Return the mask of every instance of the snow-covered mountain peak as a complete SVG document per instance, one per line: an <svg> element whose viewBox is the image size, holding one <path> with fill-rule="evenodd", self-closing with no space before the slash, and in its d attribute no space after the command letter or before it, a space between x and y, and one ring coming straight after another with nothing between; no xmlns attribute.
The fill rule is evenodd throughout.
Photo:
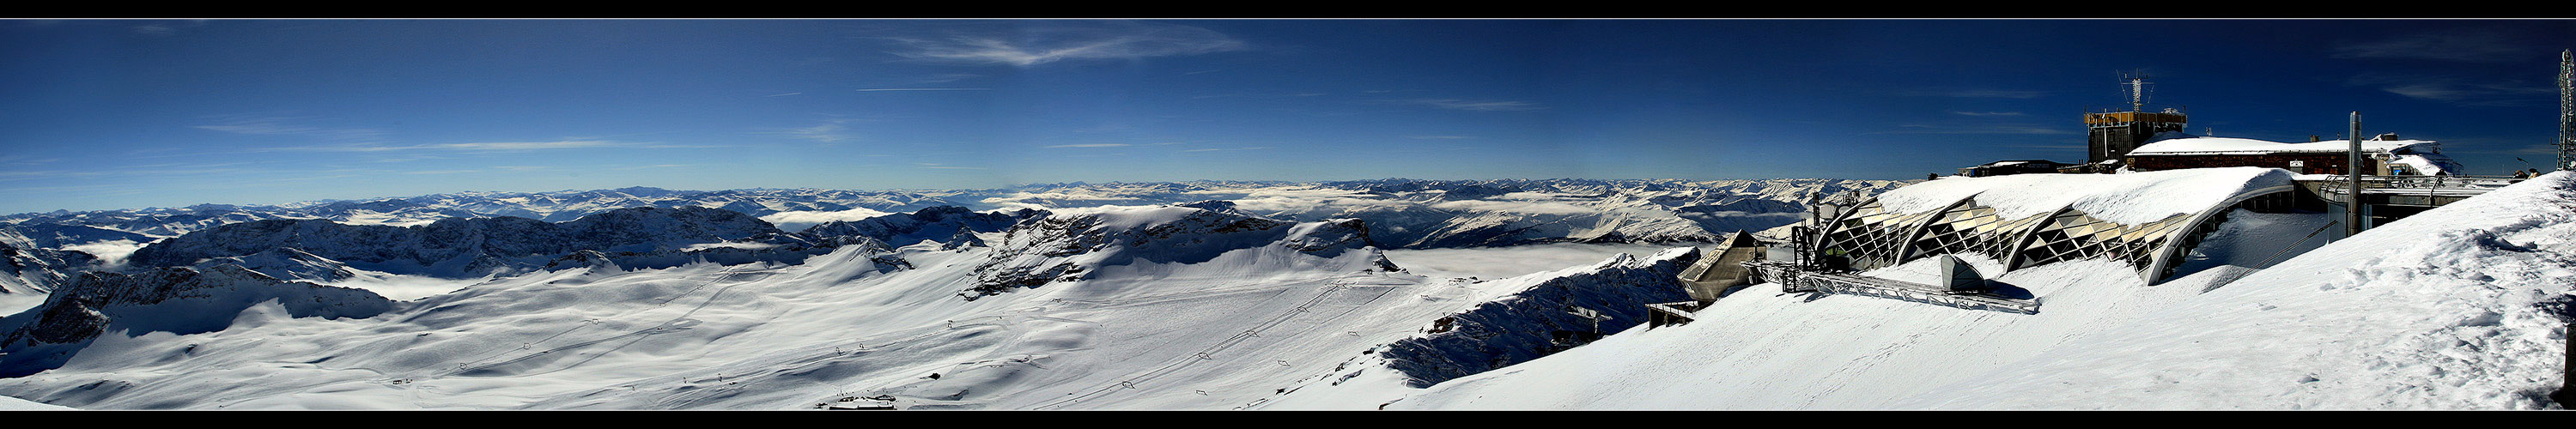
<svg viewBox="0 0 2576 429"><path fill-rule="evenodd" d="M1391 270L1396 268L1377 253L1364 224L1356 220L1296 223L1181 206L1119 208L1055 214L1022 222L1010 229L1000 243L994 244L992 260L978 267L979 285L965 294L970 299L1019 287L1037 287L1054 281L1078 281L1103 266L1143 263L1198 264L1235 251L1267 248L1324 258L1338 258L1345 250L1370 249L1376 267Z"/></svg>

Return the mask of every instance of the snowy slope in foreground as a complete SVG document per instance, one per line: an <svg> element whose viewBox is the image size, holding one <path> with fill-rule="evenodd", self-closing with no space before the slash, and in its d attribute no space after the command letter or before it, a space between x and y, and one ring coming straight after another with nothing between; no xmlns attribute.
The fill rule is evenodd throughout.
<svg viewBox="0 0 2576 429"><path fill-rule="evenodd" d="M2572 296L2567 293L2576 281L2576 173L2558 172L2392 223L2294 258L2223 288L2158 310L2135 322L2071 341L2049 354L1973 383L1949 386L1894 406L1936 408L2347 409L2534 409L2559 407L2546 397L2560 385Z"/></svg>
<svg viewBox="0 0 2576 429"><path fill-rule="evenodd" d="M1353 409L1387 405L1386 409L1872 409L1928 388L2006 367L2005 363L2037 356L2055 343L2200 292L2223 271L2214 270L2147 287L2122 263L2088 260L2028 268L1997 276L1999 282L2027 289L2044 300L2039 314L2029 315L1954 308L1873 297L1782 293L1775 283L1750 286L1696 313L1696 322L1647 330L1633 328L1588 345L1521 364L1445 382L1426 389L1407 389L1390 379L1311 387L1278 402L1274 409ZM1930 264L1916 263L1879 270L1878 275L1922 282L1937 276ZM1988 273L1999 270L1999 263L1981 258L1965 258Z"/></svg>
<svg viewBox="0 0 2576 429"><path fill-rule="evenodd" d="M1315 395L1278 401L1284 408L1501 409L2089 409L2283 409L2328 408L2482 409L2547 408L2561 370L2571 282L2576 276L2576 174L2558 173L2402 220L2299 256L2205 294L2201 289L2232 274L2215 269L2148 287L2114 264L2091 260L2008 272L1999 280L2030 289L2044 302L2036 316L1973 311L1873 298L1782 294L1774 284L1750 287L1697 314L1698 322L1675 327L1630 330L1578 349L1413 392L1379 385L1307 390ZM1992 273L1993 261L1970 261ZM1920 263L1889 270L1922 270Z"/></svg>

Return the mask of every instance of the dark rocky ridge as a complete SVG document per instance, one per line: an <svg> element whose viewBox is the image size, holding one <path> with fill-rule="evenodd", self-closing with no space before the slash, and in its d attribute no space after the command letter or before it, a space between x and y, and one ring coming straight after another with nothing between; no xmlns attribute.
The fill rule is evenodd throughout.
<svg viewBox="0 0 2576 429"><path fill-rule="evenodd" d="M1022 288L1035 288L1052 282L1081 280L1102 267L1140 262L1200 264L1232 250L1273 246L1326 258L1339 257L1346 251L1371 249L1376 245L1364 223L1353 218L1324 222L1296 223L1204 209L1198 206L1174 206L1077 215L1061 215L1028 219L1010 229L991 260L975 268L977 286L959 294L969 300ZM1374 258L1378 269L1393 270L1399 269L1379 255Z"/></svg>
<svg viewBox="0 0 2576 429"><path fill-rule="evenodd" d="M515 217L451 218L420 226L348 225L322 220L264 220L230 224L156 242L132 253L128 263L145 267L189 266L214 259L252 255L288 248L369 270L448 277L474 277L497 270L533 268L563 255L586 250L615 254L675 251L694 244L720 243L784 233L765 221L733 211L694 207L672 209L640 207L609 211L560 224ZM796 236L789 244L810 244L811 240Z"/></svg>
<svg viewBox="0 0 2576 429"><path fill-rule="evenodd" d="M155 331L184 335L218 331L228 328L240 313L254 305L276 301L292 317L367 318L393 310L395 303L371 291L286 281L235 266L223 265L205 269L174 267L153 269L131 274L91 272L51 294L43 305L0 319L0 361L0 377L15 377L57 367L92 339L116 329L135 336Z"/></svg>
<svg viewBox="0 0 2576 429"><path fill-rule="evenodd" d="M1048 211L1025 209L1009 212L977 212L961 206L939 206L927 208L908 214L895 214L853 221L834 221L816 225L803 230L802 234L815 237L860 236L873 238L893 246L904 246L927 240L953 245L970 242L980 246L981 240L974 237L975 233L1002 232L1024 220L1046 216Z"/></svg>

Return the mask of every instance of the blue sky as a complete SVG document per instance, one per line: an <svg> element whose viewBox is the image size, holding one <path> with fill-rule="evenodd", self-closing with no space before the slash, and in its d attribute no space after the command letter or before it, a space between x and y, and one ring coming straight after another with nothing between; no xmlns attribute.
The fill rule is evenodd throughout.
<svg viewBox="0 0 2576 429"><path fill-rule="evenodd" d="M932 189L1075 181L1583 178L1912 178L2000 159L2083 160L2082 111L2121 103L2115 73L2135 69L2155 76L2154 102L2187 107L2193 132L2281 141L2339 136L2347 112L2363 112L2366 132L2439 140L2476 175L2548 165L2555 133L2557 52L2576 45L2576 21L2455 20L148 20L0 20L0 208L0 213L366 198L464 191L539 191L647 186L702 190L745 188Z"/></svg>

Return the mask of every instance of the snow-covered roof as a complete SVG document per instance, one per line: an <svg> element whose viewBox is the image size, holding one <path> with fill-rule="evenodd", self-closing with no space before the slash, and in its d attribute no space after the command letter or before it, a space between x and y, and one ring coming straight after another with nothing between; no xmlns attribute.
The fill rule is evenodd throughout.
<svg viewBox="0 0 2576 429"><path fill-rule="evenodd" d="M2189 137L2160 140L2133 149L2128 155L2207 155L2224 154L2235 155L2285 153L2345 152L2349 150L2350 142L2342 140L2299 143L2288 143L2239 138L2209 137ZM2439 142L2426 140L2363 140L2361 148L2366 152L2405 153L2439 152Z"/></svg>
<svg viewBox="0 0 2576 429"><path fill-rule="evenodd" d="M2029 164L2034 165L2050 166L2063 165L2072 165L2044 159L2020 159L2016 160L2001 160L1979 165L1979 167L1990 167L2013 166Z"/></svg>
<svg viewBox="0 0 2576 429"><path fill-rule="evenodd" d="M2001 218L2012 219L2044 214L2069 206L2096 218L2127 224L2155 222L2173 214L2198 212L2244 192L2290 184L2291 174L2284 170L2253 167L2231 167L2169 170L2128 174L2029 174L1968 178L1951 178L1920 183L1880 194L1876 199L1890 213L1916 213L1939 210L1964 198L1974 197L1978 204L1996 209Z"/></svg>

